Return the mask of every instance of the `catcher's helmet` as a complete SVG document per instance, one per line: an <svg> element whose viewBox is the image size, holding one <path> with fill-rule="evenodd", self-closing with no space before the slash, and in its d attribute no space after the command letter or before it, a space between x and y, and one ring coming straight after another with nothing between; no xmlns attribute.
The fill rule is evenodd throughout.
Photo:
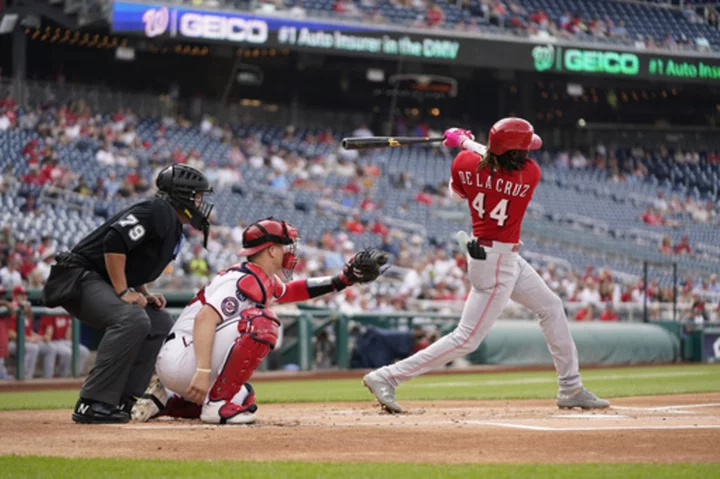
<svg viewBox="0 0 720 479"><path fill-rule="evenodd" d="M243 249L237 254L240 256L251 256L265 249L274 244L280 244L285 246L285 251L282 266L287 274L291 273L297 264L297 249L298 233L297 229L288 223L270 217L259 221L249 226L243 233Z"/></svg>
<svg viewBox="0 0 720 479"><path fill-rule="evenodd" d="M495 123L491 128L488 139L488 151L497 156L501 155L512 150L534 150L539 149L542 145L542 139L534 133L534 127L527 121L520 118L504 118Z"/></svg>
<svg viewBox="0 0 720 479"><path fill-rule="evenodd" d="M174 164L163 169L157 176L156 183L160 195L166 199L176 210L187 217L194 228L204 233L204 246L207 247L210 223L208 219L215 204L203 200L196 205L196 197L197 193L209 194L214 193L206 176L198 170L189 166L180 164Z"/></svg>

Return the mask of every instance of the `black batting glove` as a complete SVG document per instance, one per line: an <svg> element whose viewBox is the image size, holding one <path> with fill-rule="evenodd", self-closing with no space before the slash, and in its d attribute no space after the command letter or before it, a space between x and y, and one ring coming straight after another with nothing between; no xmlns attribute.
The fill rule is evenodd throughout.
<svg viewBox="0 0 720 479"><path fill-rule="evenodd" d="M478 260L485 260L487 256L485 249L474 239L466 243L466 247L469 254L473 259Z"/></svg>

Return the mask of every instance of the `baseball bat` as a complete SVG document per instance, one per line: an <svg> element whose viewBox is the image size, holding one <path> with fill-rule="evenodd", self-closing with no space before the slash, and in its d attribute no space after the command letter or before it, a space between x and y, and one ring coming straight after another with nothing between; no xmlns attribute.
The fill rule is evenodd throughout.
<svg viewBox="0 0 720 479"><path fill-rule="evenodd" d="M416 144L427 144L445 141L445 137L354 137L343 139L341 143L343 148L347 150L352 150L376 148L398 147Z"/></svg>

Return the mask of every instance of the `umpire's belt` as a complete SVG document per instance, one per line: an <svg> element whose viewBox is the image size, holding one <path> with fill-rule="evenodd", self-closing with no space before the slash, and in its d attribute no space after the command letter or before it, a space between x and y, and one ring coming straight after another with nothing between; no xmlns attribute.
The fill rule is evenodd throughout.
<svg viewBox="0 0 720 479"><path fill-rule="evenodd" d="M497 252L503 253L510 252L518 252L522 243L507 243L477 238L476 240L478 244L484 247L490 248Z"/></svg>

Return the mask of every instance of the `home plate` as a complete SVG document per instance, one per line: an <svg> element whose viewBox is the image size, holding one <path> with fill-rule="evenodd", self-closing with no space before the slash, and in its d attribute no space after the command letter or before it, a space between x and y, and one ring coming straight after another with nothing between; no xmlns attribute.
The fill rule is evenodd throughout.
<svg viewBox="0 0 720 479"><path fill-rule="evenodd" d="M556 418L561 418L563 419L568 418L601 419L616 419L627 418L629 417L624 415L610 414L597 414L588 413L584 414L556 414L551 417Z"/></svg>

